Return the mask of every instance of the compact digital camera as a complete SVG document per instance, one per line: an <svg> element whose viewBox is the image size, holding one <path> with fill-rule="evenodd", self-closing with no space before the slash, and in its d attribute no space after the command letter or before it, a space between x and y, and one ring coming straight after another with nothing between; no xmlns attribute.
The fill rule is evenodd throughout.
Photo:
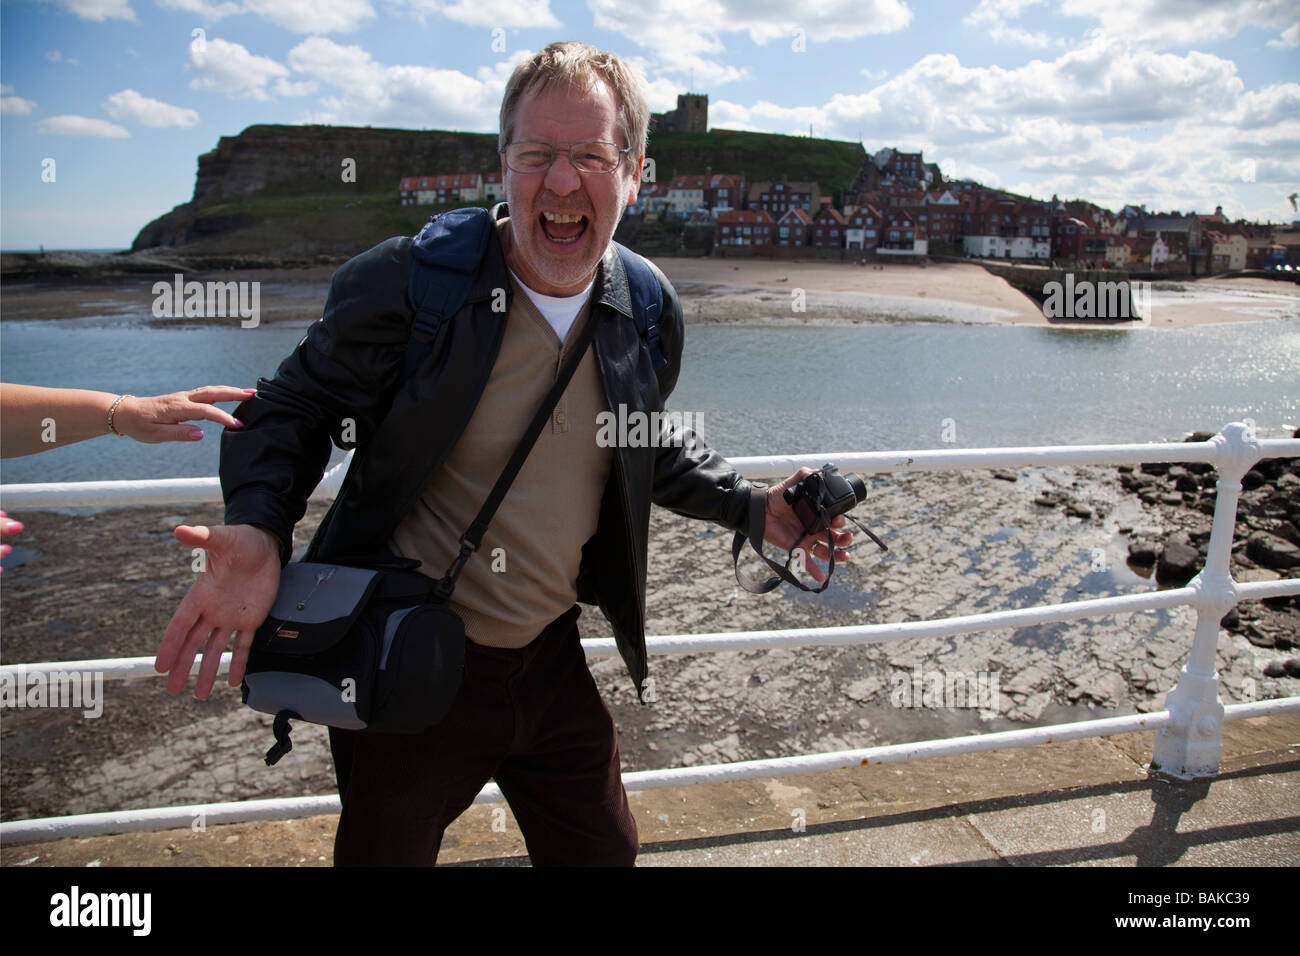
<svg viewBox="0 0 1300 956"><path fill-rule="evenodd" d="M858 503L865 500L867 491L862 477L853 473L841 474L835 464L827 463L818 471L806 476L795 485L785 490L783 496L803 525L806 534L814 535L825 531L836 516L846 513Z"/></svg>

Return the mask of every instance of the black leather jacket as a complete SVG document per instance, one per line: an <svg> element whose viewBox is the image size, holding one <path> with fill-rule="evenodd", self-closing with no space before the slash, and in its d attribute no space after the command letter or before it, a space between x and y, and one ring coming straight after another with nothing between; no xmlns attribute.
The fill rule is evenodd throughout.
<svg viewBox="0 0 1300 956"><path fill-rule="evenodd" d="M440 341L415 375L403 382L403 361L414 318L406 291L411 265L411 239L393 238L346 262L334 275L323 314L271 379L259 379L257 394L234 413L246 427L223 432L220 471L228 524L259 524L280 537L286 561L291 550L292 532L327 464L331 443L357 449L343 486L308 550L306 560L398 563L386 547L394 530L451 450L471 416L492 369L504 333L506 313L492 308L495 289L513 293L496 230L463 309L442 327ZM686 441L685 447L615 448L615 462L601 501L597 531L583 548L578 584L579 601L598 605L610 621L617 645L640 695L647 675L644 621L650 503L747 533L750 484L703 443ZM611 247L601 261L593 293L594 346L610 410L659 411L676 383L683 344L682 309L672 286L651 263L665 294L659 332L667 365L655 373L648 350L632 320L629 288L621 259Z"/></svg>

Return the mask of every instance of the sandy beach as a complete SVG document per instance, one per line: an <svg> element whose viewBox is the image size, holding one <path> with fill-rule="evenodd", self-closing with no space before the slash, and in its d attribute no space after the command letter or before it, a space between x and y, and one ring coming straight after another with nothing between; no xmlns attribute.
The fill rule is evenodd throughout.
<svg viewBox="0 0 1300 956"><path fill-rule="evenodd" d="M1188 326L1300 316L1300 283L1256 278L1217 278L1152 283L1152 321L1087 323L1048 320L1034 301L976 263L932 262L925 265L884 264L880 266L808 261L792 261L666 258L657 262L680 292L687 322L712 321L939 321L994 322L1017 325L1092 328L1180 328ZM792 290L803 291L805 310L799 313L792 308Z"/></svg>

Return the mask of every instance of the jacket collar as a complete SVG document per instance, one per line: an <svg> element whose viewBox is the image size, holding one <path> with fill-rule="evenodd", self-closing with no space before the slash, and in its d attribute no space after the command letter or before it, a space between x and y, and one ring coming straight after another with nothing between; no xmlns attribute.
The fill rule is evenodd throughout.
<svg viewBox="0 0 1300 956"><path fill-rule="evenodd" d="M593 295L593 305L605 305L628 318L632 318L631 296L624 266L611 241L598 266ZM485 268L481 270L471 290L470 299L475 301L490 298L500 283L500 276L507 275L503 250L498 237L494 236L490 242ZM506 202L499 202L492 207L491 216L494 223L509 216ZM506 288L511 289L507 281Z"/></svg>

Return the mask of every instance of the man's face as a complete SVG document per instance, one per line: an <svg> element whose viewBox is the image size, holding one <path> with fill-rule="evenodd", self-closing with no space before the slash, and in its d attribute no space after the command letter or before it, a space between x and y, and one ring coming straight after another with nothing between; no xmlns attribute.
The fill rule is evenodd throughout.
<svg viewBox="0 0 1300 956"><path fill-rule="evenodd" d="M580 173L570 162L568 153L557 152L549 169L529 175L509 170L502 155L502 173L510 216L511 239L507 255L508 264L526 285L542 294L560 297L579 294L591 280L626 206L636 199L643 157L625 156L615 173ZM614 142L621 149L628 145L618 127L616 99L606 83L596 80L586 92L569 92L553 87L541 92L530 90L518 101L511 141L548 143L561 148L588 141ZM570 216L582 217L576 223L555 221Z"/></svg>

